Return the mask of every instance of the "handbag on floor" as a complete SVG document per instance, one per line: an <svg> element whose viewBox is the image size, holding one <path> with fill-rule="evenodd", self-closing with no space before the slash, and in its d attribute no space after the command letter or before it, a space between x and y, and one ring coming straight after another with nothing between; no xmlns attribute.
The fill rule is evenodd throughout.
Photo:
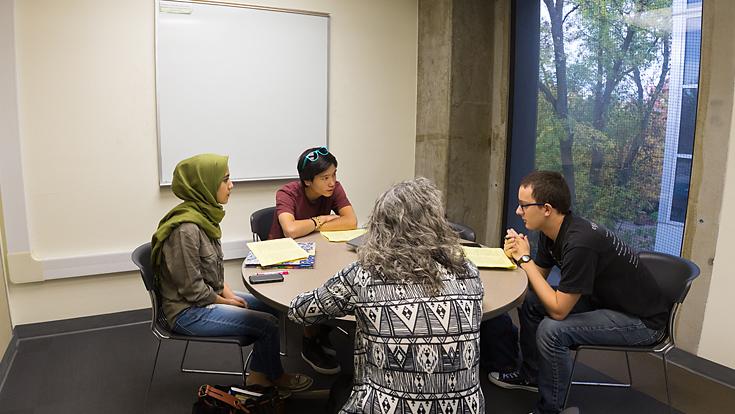
<svg viewBox="0 0 735 414"><path fill-rule="evenodd" d="M198 399L193 406L191 414L284 414L284 404L276 387L267 387L252 385L241 388L237 386L220 386L202 385L198 391Z"/></svg>

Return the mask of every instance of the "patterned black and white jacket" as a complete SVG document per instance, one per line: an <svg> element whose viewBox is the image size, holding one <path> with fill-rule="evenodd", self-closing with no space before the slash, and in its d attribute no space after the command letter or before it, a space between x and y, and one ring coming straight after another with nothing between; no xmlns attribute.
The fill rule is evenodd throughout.
<svg viewBox="0 0 735 414"><path fill-rule="evenodd" d="M443 284L437 293L428 287L407 281L399 281L371 274L356 261L334 275L319 289L299 295L290 303L289 319L301 324L315 324L330 318L354 315L356 320L355 350L354 355L355 383L350 397L341 413L408 414L478 414L486 412L479 377L479 332L482 315L483 286L476 267L467 261L467 275L442 274Z"/></svg>

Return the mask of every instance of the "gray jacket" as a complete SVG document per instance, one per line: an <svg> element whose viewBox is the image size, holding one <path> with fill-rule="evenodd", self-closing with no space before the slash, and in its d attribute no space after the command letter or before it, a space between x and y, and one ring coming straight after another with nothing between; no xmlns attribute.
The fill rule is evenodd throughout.
<svg viewBox="0 0 735 414"><path fill-rule="evenodd" d="M195 223L183 223L172 232L163 244L160 275L158 285L164 314L169 324L173 326L177 316L180 312L192 306L203 307L214 303L217 295L222 293L224 285L224 277L223 256L220 241L211 239Z"/></svg>

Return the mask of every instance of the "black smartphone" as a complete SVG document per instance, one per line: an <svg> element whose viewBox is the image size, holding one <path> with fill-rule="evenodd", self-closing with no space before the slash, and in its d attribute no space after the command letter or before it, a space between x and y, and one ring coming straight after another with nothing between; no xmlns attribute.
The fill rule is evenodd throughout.
<svg viewBox="0 0 735 414"><path fill-rule="evenodd" d="M481 245L475 242L462 242L460 243L462 246L473 247L482 247Z"/></svg>
<svg viewBox="0 0 735 414"><path fill-rule="evenodd" d="M284 279L283 275L278 273L266 273L262 274L256 274L249 276L249 280L251 284L265 283L282 282Z"/></svg>

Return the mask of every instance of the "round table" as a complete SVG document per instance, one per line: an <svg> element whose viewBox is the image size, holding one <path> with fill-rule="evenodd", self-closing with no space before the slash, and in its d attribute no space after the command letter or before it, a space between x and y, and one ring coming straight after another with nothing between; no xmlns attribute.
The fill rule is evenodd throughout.
<svg viewBox="0 0 735 414"><path fill-rule="evenodd" d="M338 243L330 242L319 233L313 233L297 240L302 243L312 241L316 243L316 261L313 269L285 269L289 272L284 277L284 281L275 283L249 284L249 276L256 273L274 271L278 270L263 270L259 267L245 267L244 261L242 267L242 279L249 292L261 300L278 310L283 311L287 310L292 299L302 292L310 291L323 285L325 281L349 264L357 259L356 252L345 243ZM527 289L527 278L524 272L518 268L513 270L503 269L482 269L479 274L484 286L483 311L483 320L492 318L520 305Z"/></svg>

